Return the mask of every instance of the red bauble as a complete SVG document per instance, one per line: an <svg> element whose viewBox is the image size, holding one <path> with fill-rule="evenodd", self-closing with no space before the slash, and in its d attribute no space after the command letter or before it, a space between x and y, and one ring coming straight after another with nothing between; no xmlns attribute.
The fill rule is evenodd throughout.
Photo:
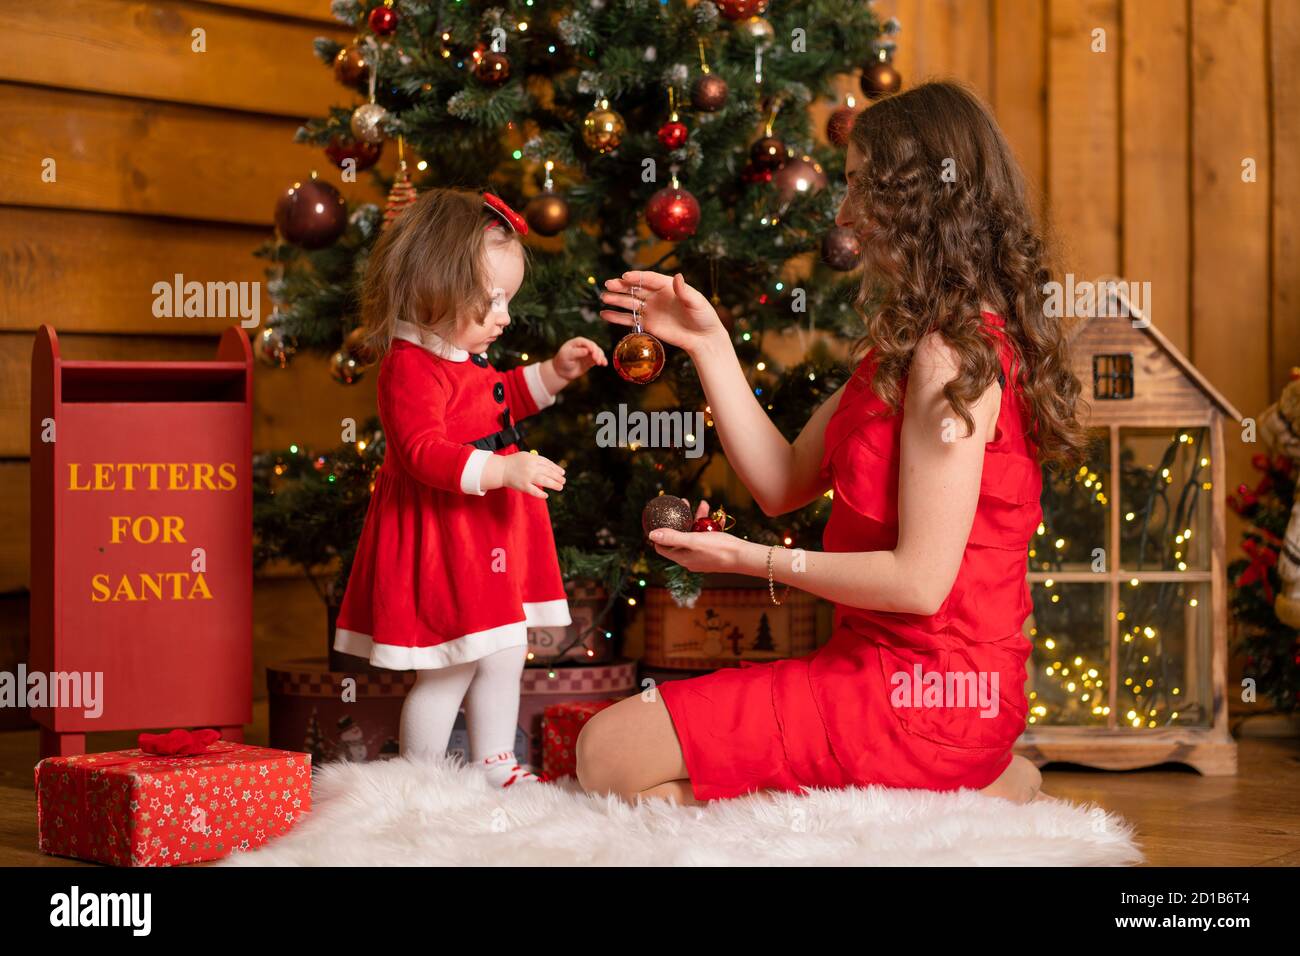
<svg viewBox="0 0 1300 956"><path fill-rule="evenodd" d="M781 166L787 159L787 149L783 141L776 137L768 135L755 142L750 150L751 162L757 167L770 170L774 170Z"/></svg>
<svg viewBox="0 0 1300 956"><path fill-rule="evenodd" d="M841 106L832 112L828 120L826 130L828 140L835 146L839 148L847 147L852 127L858 112L847 106Z"/></svg>
<svg viewBox="0 0 1300 956"><path fill-rule="evenodd" d="M375 165L382 153L382 143L374 144L339 135L332 138L324 150L327 157L341 169L347 159L355 160L355 171L363 171Z"/></svg>
<svg viewBox="0 0 1300 956"><path fill-rule="evenodd" d="M510 61L505 54L490 51L483 54L478 60L473 69L473 73L477 80L487 86L499 86L505 83L510 77Z"/></svg>
<svg viewBox="0 0 1300 956"><path fill-rule="evenodd" d="M309 250L319 249L331 244L342 234L347 225L347 209L343 198L331 184L313 178L305 182L295 183L282 194L276 205L275 222L282 236L288 241Z"/></svg>
<svg viewBox="0 0 1300 956"><path fill-rule="evenodd" d="M679 149L685 145L688 137L688 128L679 121L674 120L666 123L658 130L658 139L665 148L671 150Z"/></svg>
<svg viewBox="0 0 1300 956"><path fill-rule="evenodd" d="M372 32L379 36L388 36L397 29L398 15L391 7L381 6L372 10L368 17L368 24Z"/></svg>
<svg viewBox="0 0 1300 956"><path fill-rule="evenodd" d="M694 520L691 531L696 532L712 532L721 530L719 524L710 517L701 517Z"/></svg>
<svg viewBox="0 0 1300 956"><path fill-rule="evenodd" d="M733 21L739 21L746 20L764 13L768 5L768 0L715 0L718 10L725 19Z"/></svg>
<svg viewBox="0 0 1300 956"><path fill-rule="evenodd" d="M678 186L667 186L651 196L646 208L646 219L652 231L661 239L671 241L680 241L694 234L700 219L700 207L694 196L688 191Z"/></svg>

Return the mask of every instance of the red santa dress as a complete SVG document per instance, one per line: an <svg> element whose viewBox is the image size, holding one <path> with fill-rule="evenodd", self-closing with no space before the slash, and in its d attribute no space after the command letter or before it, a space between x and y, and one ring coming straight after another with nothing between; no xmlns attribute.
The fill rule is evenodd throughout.
<svg viewBox="0 0 1300 956"><path fill-rule="evenodd" d="M1028 706L1024 688L1030 646L1021 629L1032 608L1026 576L1028 546L1041 521L1041 473L1016 379L1016 359L999 317L985 313L984 331L997 341L1001 359L1002 400L994 440L987 442L976 514L952 590L936 614L926 615L867 610L836 604L832 639L823 648L799 658L726 669L701 677L664 683L659 688L680 741L695 797L701 800L727 798L755 791L876 785L937 790L984 787L997 778L1012 760L1012 746L1025 727ZM902 412L894 413L871 391L872 360L869 353L850 380L825 431L824 473L833 490L833 505L822 543L827 552L893 550L898 538L898 487ZM932 674L965 696L928 699L894 693L903 674L910 686Z"/></svg>
<svg viewBox="0 0 1300 956"><path fill-rule="evenodd" d="M378 473L336 628L334 646L339 651L368 658L374 665L398 670L439 668L475 660L497 651L526 644L529 626L561 627L571 623L546 501L507 487L484 492L478 482L490 455L518 453L516 423L554 402L534 364L499 373L482 355L473 355L409 323L401 322L378 373L378 406L386 437L386 457Z"/></svg>

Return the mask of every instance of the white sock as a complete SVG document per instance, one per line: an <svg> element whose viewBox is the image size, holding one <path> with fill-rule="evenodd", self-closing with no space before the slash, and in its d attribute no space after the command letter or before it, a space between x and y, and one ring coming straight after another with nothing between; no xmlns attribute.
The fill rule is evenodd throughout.
<svg viewBox="0 0 1300 956"><path fill-rule="evenodd" d="M465 697L465 708L471 762L483 769L494 786L505 787L524 782L536 782L538 778L519 762L513 752L518 720L521 677L527 651L525 645L502 650L480 659Z"/></svg>
<svg viewBox="0 0 1300 956"><path fill-rule="evenodd" d="M518 762L513 752L503 752L488 757L476 764L484 773L492 786L504 788L517 784L539 782L539 777Z"/></svg>
<svg viewBox="0 0 1300 956"><path fill-rule="evenodd" d="M415 683L408 693L402 708L400 722L400 750L402 756L420 760L438 759L445 756L460 706L475 673L474 661L464 664L418 671Z"/></svg>

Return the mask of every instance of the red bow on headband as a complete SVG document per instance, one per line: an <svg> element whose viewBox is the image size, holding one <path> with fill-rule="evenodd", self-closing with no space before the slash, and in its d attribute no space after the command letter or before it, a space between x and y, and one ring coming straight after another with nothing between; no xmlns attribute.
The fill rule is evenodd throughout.
<svg viewBox="0 0 1300 956"><path fill-rule="evenodd" d="M527 235L529 230L526 220L511 208L506 202L497 196L488 192L484 192L483 197L485 205L504 220L518 235ZM486 228L490 228L498 223L494 221L487 224Z"/></svg>

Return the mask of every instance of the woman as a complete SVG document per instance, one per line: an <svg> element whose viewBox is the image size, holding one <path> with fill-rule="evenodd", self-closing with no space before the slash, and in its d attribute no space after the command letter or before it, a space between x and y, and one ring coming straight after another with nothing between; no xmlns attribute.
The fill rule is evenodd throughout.
<svg viewBox="0 0 1300 956"><path fill-rule="evenodd" d="M578 740L578 778L586 790L691 803L761 791L872 785L939 790L970 788L1017 801L1033 799L1041 780L1035 768L1010 750L1026 724L1025 665L1031 648L1021 629L1031 607L1025 575L1029 542L1039 526L1042 464L1072 466L1085 442L1075 411L1080 385L1070 369L1064 329L1041 308L1045 253L1026 202L1021 174L993 118L974 96L954 84L932 83L878 102L857 117L845 163L849 190L835 221L860 233L863 251L863 305L870 287L885 292L856 349L866 355L849 381L816 411L792 445L783 438L755 399L720 320L706 298L677 277L634 271L606 283L604 319L626 326L636 306L648 331L687 351L696 366L728 461L767 515L796 510L833 488L833 505L821 552L793 552L718 533L653 532L657 552L693 571L743 573L768 580L774 603L787 584L835 603L834 635L825 647L804 657L666 683L656 693L629 698L593 717Z"/></svg>

